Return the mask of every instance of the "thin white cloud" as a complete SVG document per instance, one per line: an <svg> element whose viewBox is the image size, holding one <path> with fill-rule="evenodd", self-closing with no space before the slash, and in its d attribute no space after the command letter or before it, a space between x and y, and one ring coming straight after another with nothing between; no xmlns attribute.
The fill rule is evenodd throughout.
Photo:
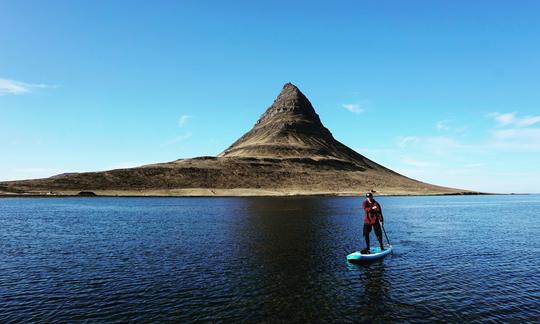
<svg viewBox="0 0 540 324"><path fill-rule="evenodd" d="M540 115L533 116L517 117L517 112L503 113L494 112L487 115L492 118L501 126L529 127L540 122Z"/></svg>
<svg viewBox="0 0 540 324"><path fill-rule="evenodd" d="M499 124L499 125L504 126L511 124L515 119L516 112L506 113L502 114L497 112L493 113L488 114L488 116L496 120Z"/></svg>
<svg viewBox="0 0 540 324"><path fill-rule="evenodd" d="M188 122L190 120L194 117L193 116L187 115L182 115L179 119L178 123L179 127L184 127Z"/></svg>
<svg viewBox="0 0 540 324"><path fill-rule="evenodd" d="M412 134L394 138L395 142L391 145L377 150L373 148L359 150L362 154L369 153L373 154L369 157L400 173L419 180L446 186L490 192L538 192L537 173L533 166L538 160L537 152L540 152L540 115L521 115L515 111L509 113L494 113L487 116L493 121L493 127L484 130L486 136L480 137L467 134L467 127L453 127L454 123L446 120L441 120L433 124L432 131L436 136L420 136ZM501 168L505 169L505 163L519 165L524 174L521 178L516 175L495 175ZM521 153L528 154L521 157ZM459 121L454 121L457 126Z"/></svg>
<svg viewBox="0 0 540 324"><path fill-rule="evenodd" d="M522 117L519 117L517 112L503 113L494 112L487 115L489 117L494 119L497 123L497 127L492 132L492 138L489 144L494 150L509 151L527 151L531 152L540 150L540 127L531 127L540 122L540 115L530 115Z"/></svg>
<svg viewBox="0 0 540 324"><path fill-rule="evenodd" d="M535 124L540 122L540 116L527 116L525 117L520 119L518 123L518 126L525 126L523 127L531 126Z"/></svg>
<svg viewBox="0 0 540 324"><path fill-rule="evenodd" d="M421 141L421 138L414 136L404 136L398 138L398 146L402 148L403 148L411 144L413 144L417 143Z"/></svg>
<svg viewBox="0 0 540 324"><path fill-rule="evenodd" d="M191 132L187 132L174 138L165 142L160 145L162 147L168 146L188 139L192 136L192 134Z"/></svg>
<svg viewBox="0 0 540 324"><path fill-rule="evenodd" d="M342 104L342 107L351 112L354 113L358 114L364 112L364 109L359 106L361 105L357 104L350 103L348 104Z"/></svg>
<svg viewBox="0 0 540 324"><path fill-rule="evenodd" d="M513 140L529 142L540 142L540 128L514 128L512 129L508 129L498 130L494 132L494 136L496 139L507 140Z"/></svg>
<svg viewBox="0 0 540 324"><path fill-rule="evenodd" d="M0 95L20 95L32 92L37 89L49 88L51 86L43 84L34 84L8 79L0 78Z"/></svg>
<svg viewBox="0 0 540 324"><path fill-rule="evenodd" d="M450 126L449 125L450 121L448 120L440 120L442 121L438 121L435 126L436 126L436 129L440 131L446 131L450 130Z"/></svg>

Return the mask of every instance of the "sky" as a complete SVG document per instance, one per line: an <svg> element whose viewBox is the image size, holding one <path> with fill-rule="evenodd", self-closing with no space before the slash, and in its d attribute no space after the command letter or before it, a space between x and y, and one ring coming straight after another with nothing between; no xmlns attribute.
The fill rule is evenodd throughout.
<svg viewBox="0 0 540 324"><path fill-rule="evenodd" d="M330 129L335 138L369 158L400 173L425 182L464 189L502 193L540 193L540 1L138 1L0 1L0 180L39 178L61 173L114 169L199 156L217 155L250 129L288 81L294 83L309 98L326 127Z"/></svg>

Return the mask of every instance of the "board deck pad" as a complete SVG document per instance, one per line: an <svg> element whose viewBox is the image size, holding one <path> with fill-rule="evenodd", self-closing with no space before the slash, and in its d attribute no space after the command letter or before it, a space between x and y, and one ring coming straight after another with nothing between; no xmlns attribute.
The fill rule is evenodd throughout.
<svg viewBox="0 0 540 324"><path fill-rule="evenodd" d="M371 247L370 250L370 254L363 254L359 251L354 252L348 255L347 256L347 260L351 262L365 261L381 259L392 252L393 247L390 245L386 245L383 251L381 251L380 247Z"/></svg>

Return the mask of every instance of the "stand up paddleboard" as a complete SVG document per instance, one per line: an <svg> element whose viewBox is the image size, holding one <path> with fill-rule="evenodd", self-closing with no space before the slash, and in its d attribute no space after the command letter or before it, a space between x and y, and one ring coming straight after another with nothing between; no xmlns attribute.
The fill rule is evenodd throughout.
<svg viewBox="0 0 540 324"><path fill-rule="evenodd" d="M347 260L350 262L354 262L371 261L384 258L387 255L391 253L393 249L391 245L386 245L383 251L381 251L380 247L371 247L370 250L370 254L363 254L362 255L360 251L357 251L348 255L347 256Z"/></svg>

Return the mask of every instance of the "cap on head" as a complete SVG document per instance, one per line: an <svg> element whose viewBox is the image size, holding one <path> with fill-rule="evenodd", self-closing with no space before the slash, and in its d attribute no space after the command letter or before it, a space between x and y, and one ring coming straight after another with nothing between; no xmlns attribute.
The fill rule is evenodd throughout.
<svg viewBox="0 0 540 324"><path fill-rule="evenodd" d="M366 195L366 197L371 198L373 198L373 194L370 192L369 191Z"/></svg>

